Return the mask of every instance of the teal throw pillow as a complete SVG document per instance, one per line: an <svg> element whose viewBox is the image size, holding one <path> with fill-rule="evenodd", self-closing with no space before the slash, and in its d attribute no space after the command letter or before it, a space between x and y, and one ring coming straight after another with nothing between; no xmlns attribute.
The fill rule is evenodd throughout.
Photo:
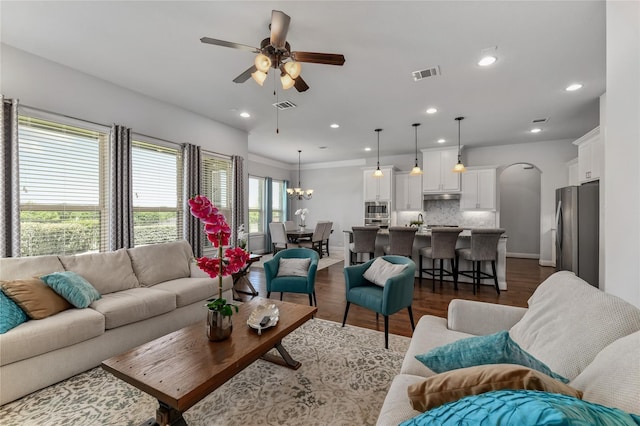
<svg viewBox="0 0 640 426"><path fill-rule="evenodd" d="M553 372L548 366L525 351L515 342L510 338L508 330L489 335L466 338L452 343L438 347L424 354L417 355L414 357L434 372L440 373L456 369L489 364L518 364L535 370L568 384L569 380Z"/></svg>
<svg viewBox="0 0 640 426"><path fill-rule="evenodd" d="M56 272L46 275L40 277L48 286L74 306L77 308L87 308L92 302L101 298L99 293L86 279L74 272L68 271L63 272Z"/></svg>
<svg viewBox="0 0 640 426"><path fill-rule="evenodd" d="M621 410L592 403L567 395L529 390L500 390L467 397L436 407L402 423L400 426L453 426L464 425L493 426L497 425L514 426L530 426L549 425L564 426L585 425L640 426L640 416L627 413Z"/></svg>
<svg viewBox="0 0 640 426"><path fill-rule="evenodd" d="M25 322L29 319L26 313L10 298L0 290L0 334L4 334L11 329Z"/></svg>

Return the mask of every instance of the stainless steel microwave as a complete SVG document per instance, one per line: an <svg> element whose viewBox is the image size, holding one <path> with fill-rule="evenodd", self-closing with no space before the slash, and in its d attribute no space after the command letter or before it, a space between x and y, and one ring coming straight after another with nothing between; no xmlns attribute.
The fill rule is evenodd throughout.
<svg viewBox="0 0 640 426"><path fill-rule="evenodd" d="M365 204L365 218L376 218L385 217L383 218L389 217L390 213L390 206L388 201L366 201Z"/></svg>

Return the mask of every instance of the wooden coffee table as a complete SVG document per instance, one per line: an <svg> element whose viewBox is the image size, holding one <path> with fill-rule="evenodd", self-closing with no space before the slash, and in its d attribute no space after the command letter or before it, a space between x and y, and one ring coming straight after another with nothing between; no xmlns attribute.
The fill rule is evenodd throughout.
<svg viewBox="0 0 640 426"><path fill-rule="evenodd" d="M294 369L299 368L300 363L292 359L281 343L282 339L312 317L318 308L257 297L239 307L239 313L233 315L233 330L230 338L219 342L210 342L207 337L205 321L174 332L102 362L102 368L119 378L156 398L159 403L155 418L145 423L151 425L187 425L181 414L191 407L252 363L260 358ZM273 327L263 330L261 336L246 324L249 315L259 304L274 303L279 309L279 322ZM281 357L266 353L275 347ZM203 306L203 319L207 311Z"/></svg>

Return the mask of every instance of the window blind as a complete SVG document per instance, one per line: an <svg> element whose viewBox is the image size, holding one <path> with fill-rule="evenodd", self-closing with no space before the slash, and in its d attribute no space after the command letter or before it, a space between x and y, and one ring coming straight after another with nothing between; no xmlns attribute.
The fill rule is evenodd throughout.
<svg viewBox="0 0 640 426"><path fill-rule="evenodd" d="M202 195L206 195L225 217L227 223L231 224L232 204L232 193L233 185L232 164L229 158L203 153L202 158ZM210 256L215 251L211 243L205 239L203 248L204 254Z"/></svg>

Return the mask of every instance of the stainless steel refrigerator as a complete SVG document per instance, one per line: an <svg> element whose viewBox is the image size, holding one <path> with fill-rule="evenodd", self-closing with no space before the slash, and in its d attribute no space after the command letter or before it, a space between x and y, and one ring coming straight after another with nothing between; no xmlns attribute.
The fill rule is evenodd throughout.
<svg viewBox="0 0 640 426"><path fill-rule="evenodd" d="M566 270L571 271L595 287L599 287L599 182L595 181L576 186L563 187L556 190L556 270Z"/></svg>

